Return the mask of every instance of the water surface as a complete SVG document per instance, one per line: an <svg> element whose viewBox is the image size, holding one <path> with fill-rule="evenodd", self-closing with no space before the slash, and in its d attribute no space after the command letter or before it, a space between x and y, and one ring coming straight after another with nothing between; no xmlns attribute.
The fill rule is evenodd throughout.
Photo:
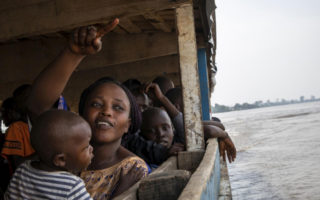
<svg viewBox="0 0 320 200"><path fill-rule="evenodd" d="M237 157L235 162L228 165L232 191L233 199L295 199L320 199L320 102L293 104L289 105L223 113L219 113L215 115L221 119L226 127L228 132L232 136L237 148Z"/></svg>

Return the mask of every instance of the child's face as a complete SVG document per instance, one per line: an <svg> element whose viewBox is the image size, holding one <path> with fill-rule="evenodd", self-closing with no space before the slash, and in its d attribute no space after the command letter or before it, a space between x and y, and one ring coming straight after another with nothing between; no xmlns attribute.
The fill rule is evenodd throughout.
<svg viewBox="0 0 320 200"><path fill-rule="evenodd" d="M92 143L108 143L120 140L123 134L127 132L130 125L130 121L129 117L130 111L130 103L128 98L125 92L120 87L115 84L111 83L106 83L99 86L89 95L84 109L84 113L83 117L87 120L91 127L93 136L92 137Z"/></svg>
<svg viewBox="0 0 320 200"><path fill-rule="evenodd" d="M66 165L65 167L68 171L76 173L86 169L89 165L90 164L93 157L93 152L92 154L93 149L91 145L90 146L91 134L91 129L87 123L83 122L73 127L69 130L74 132L74 135L71 136L69 141L66 142L66 146L67 144L65 155L66 153Z"/></svg>
<svg viewBox="0 0 320 200"><path fill-rule="evenodd" d="M142 133L145 138L145 139L150 140L163 145L169 149L171 147L173 140L174 135L172 126L171 121L168 115L165 111L161 111L160 113L155 114L148 119L143 121L142 129Z"/></svg>
<svg viewBox="0 0 320 200"><path fill-rule="evenodd" d="M135 97L137 103L141 112L142 112L147 109L150 105L149 99L147 95L144 92L143 94L136 96Z"/></svg>

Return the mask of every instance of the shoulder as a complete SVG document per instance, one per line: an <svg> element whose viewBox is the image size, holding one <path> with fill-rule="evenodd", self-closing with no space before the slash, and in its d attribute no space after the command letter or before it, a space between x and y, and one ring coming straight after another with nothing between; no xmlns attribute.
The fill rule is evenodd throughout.
<svg viewBox="0 0 320 200"><path fill-rule="evenodd" d="M12 123L9 127L7 131L7 134L12 134L12 132L19 131L28 131L28 124L24 122L20 121L19 121Z"/></svg>
<svg viewBox="0 0 320 200"><path fill-rule="evenodd" d="M120 148L118 150L117 154L119 161L121 161L129 157L131 157L136 156L136 155L127 149L122 146L120 146Z"/></svg>

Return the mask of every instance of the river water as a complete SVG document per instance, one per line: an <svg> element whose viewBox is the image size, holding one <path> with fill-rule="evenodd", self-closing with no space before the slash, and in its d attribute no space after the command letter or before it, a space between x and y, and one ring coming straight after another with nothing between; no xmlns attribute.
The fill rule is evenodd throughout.
<svg viewBox="0 0 320 200"><path fill-rule="evenodd" d="M218 113L214 115L221 119L226 127L227 131L232 138L237 148L237 156L236 161L228 166L233 198L234 200L280 199L320 199L320 102L302 103L240 111L236 111L225 113Z"/></svg>

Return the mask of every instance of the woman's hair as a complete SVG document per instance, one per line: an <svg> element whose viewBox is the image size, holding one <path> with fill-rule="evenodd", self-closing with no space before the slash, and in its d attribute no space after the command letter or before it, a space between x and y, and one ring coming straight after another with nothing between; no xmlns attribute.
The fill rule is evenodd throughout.
<svg viewBox="0 0 320 200"><path fill-rule="evenodd" d="M81 95L78 110L79 108L79 113L82 117L84 113L85 102L86 103L88 97L91 93L93 91L99 86L106 83L111 83L116 85L123 89L123 90L126 94L129 100L130 106L130 110L129 117L131 120L131 124L128 130L128 134L133 134L140 128L142 120L141 113L133 96L129 90L123 85L117 81L109 77L104 77L99 79L93 83L87 88L83 91Z"/></svg>

